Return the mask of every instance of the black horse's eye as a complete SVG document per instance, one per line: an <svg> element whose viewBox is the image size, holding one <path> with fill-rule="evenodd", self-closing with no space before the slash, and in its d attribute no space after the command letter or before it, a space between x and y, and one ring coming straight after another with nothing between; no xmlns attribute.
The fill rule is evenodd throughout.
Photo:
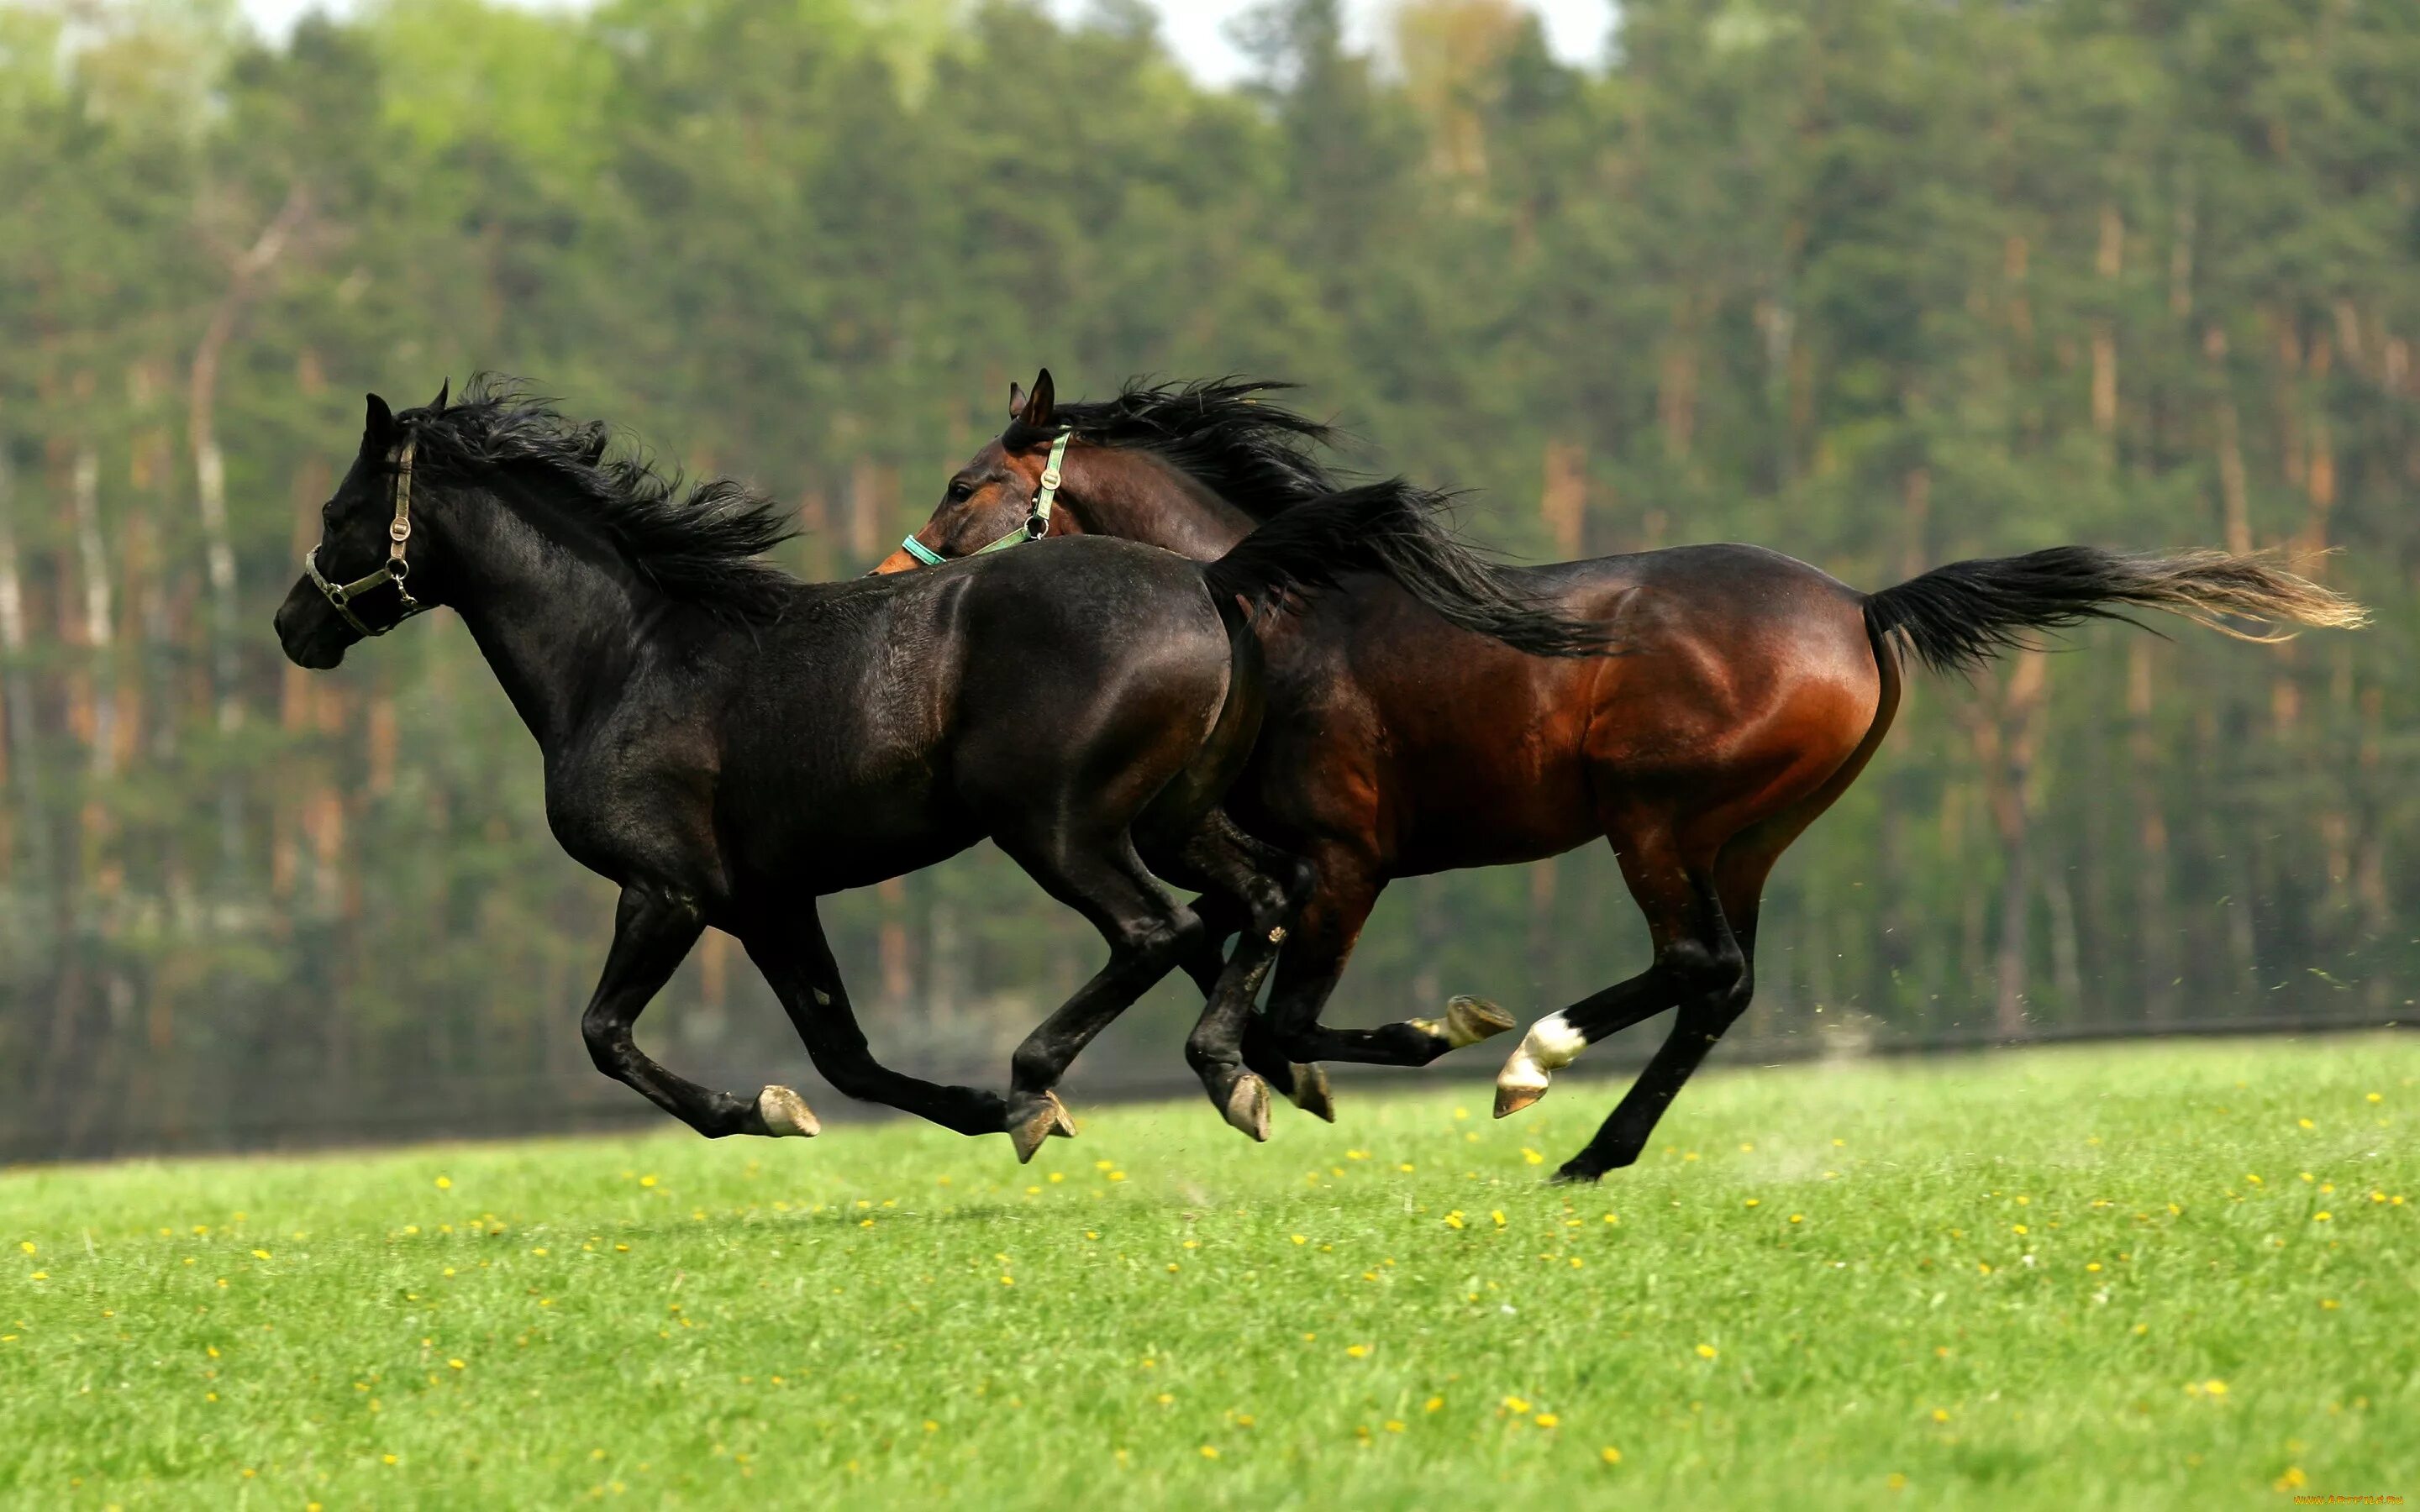
<svg viewBox="0 0 2420 1512"><path fill-rule="evenodd" d="M945 502L955 503L963 502L970 497L972 491L970 486L963 481L951 483L945 497Z"/></svg>

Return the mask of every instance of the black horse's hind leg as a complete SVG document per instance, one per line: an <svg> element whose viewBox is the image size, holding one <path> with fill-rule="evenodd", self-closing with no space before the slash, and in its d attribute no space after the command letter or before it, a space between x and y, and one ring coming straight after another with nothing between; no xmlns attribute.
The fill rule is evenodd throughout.
<svg viewBox="0 0 2420 1512"><path fill-rule="evenodd" d="M1110 961L1031 1034L1014 1053L1006 1123L1021 1161L1029 1161L1047 1135L1069 1129L1070 1121L1053 1089L1073 1059L1108 1024L1199 947L1206 928L1191 910L1176 903L1150 874L1123 830L1108 841L1087 843L1060 831L1035 836L996 830L996 841L1054 897L1083 914L1109 943Z"/></svg>
<svg viewBox="0 0 2420 1512"><path fill-rule="evenodd" d="M636 884L624 887L616 913L614 935L603 972L582 1017L582 1037L598 1070L627 1084L708 1138L737 1134L813 1133L811 1114L804 1126L773 1128L757 1102L694 1084L663 1068L636 1047L632 1031L636 1019L678 966L706 927L703 911L694 897L669 887Z"/></svg>
<svg viewBox="0 0 2420 1512"><path fill-rule="evenodd" d="M1284 1089L1295 1105L1332 1124L1337 1117L1326 1072L1317 1065L1290 1061L1264 1014L1247 1012L1239 1049L1244 1065L1269 1084ZM1205 924L1205 937L1180 964L1208 1001L1217 992L1228 964L1226 942L1250 926L1250 908L1240 898L1212 887L1207 879L1195 876L1182 870L1160 872L1186 886L1206 889L1190 905Z"/></svg>
<svg viewBox="0 0 2420 1512"><path fill-rule="evenodd" d="M751 927L743 943L778 996L819 1072L846 1097L893 1106L969 1135L1003 1132L1006 1101L995 1092L929 1082L882 1066L873 1056L854 1012L818 918L811 911L805 920Z"/></svg>
<svg viewBox="0 0 2420 1512"><path fill-rule="evenodd" d="M1253 1018L1252 1004L1311 883L1309 868L1300 859L1246 835L1221 809L1208 810L1181 845L1175 864L1161 866L1162 872L1211 889L1215 895L1242 901L1249 914L1234 950L1208 989L1204 1011L1187 1041L1187 1057L1229 1122L1257 1140L1267 1139L1267 1085L1263 1075L1247 1069L1242 1044ZM1285 1085L1295 1081L1290 1065Z"/></svg>

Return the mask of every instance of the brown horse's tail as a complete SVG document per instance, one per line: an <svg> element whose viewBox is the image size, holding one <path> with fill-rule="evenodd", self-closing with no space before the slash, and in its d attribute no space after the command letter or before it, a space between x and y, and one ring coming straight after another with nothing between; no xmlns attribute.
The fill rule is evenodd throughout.
<svg viewBox="0 0 2420 1512"><path fill-rule="evenodd" d="M2176 614L2238 639L2265 642L2290 639L2297 625L2350 628L2366 624L2367 611L2354 601L2274 564L2267 554L2238 555L2210 548L2133 556L2084 547L2060 547L2014 557L1965 561L1946 565L1867 598L1864 613L1878 640L1898 633L1923 661L1939 672L1971 671L2004 651L2026 645L2025 631L2071 626L2090 619L2128 619L2126 608L2154 609Z"/></svg>
<svg viewBox="0 0 2420 1512"><path fill-rule="evenodd" d="M1243 538L1228 554L1202 569L1215 599L1284 608L1304 596L1333 586L1342 572L1368 571L1385 575L1450 623L1532 655L1559 656L1594 656L1616 649L1606 627L1566 617L1514 589L1492 563L1457 540L1443 520L1449 498L1396 479L1343 490L1289 506Z"/></svg>

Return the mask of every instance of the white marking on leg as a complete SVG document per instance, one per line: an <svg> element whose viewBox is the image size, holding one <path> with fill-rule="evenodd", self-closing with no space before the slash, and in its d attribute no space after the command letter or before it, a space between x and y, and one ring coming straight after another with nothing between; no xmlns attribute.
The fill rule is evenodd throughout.
<svg viewBox="0 0 2420 1512"><path fill-rule="evenodd" d="M1544 1095L1550 1083L1552 1072L1571 1064L1587 1043L1585 1038L1559 1012L1533 1024L1497 1078L1498 1117L1521 1109Z"/></svg>

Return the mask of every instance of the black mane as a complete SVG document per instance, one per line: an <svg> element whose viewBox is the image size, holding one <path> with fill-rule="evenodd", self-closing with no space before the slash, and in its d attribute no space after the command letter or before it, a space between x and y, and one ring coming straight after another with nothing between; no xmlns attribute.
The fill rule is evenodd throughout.
<svg viewBox="0 0 2420 1512"><path fill-rule="evenodd" d="M1292 506L1327 496L1348 486L1315 455L1336 439L1330 426L1261 397L1290 389L1293 384L1232 377L1177 384L1130 380L1113 400L1059 404L1054 418L1083 440L1112 448L1146 450L1161 456L1258 519L1265 520ZM1013 420L1001 440L1012 452L1047 444L1051 434Z"/></svg>
<svg viewBox="0 0 2420 1512"><path fill-rule="evenodd" d="M788 508L734 480L717 478L686 486L677 473L664 474L643 452L607 457L612 432L603 423L571 421L514 380L481 374L442 411L422 407L396 417L416 435L415 468L464 473L510 464L542 470L586 506L587 516L625 551L634 567L668 595L725 616L756 620L779 616L795 580L759 556L798 533Z"/></svg>

